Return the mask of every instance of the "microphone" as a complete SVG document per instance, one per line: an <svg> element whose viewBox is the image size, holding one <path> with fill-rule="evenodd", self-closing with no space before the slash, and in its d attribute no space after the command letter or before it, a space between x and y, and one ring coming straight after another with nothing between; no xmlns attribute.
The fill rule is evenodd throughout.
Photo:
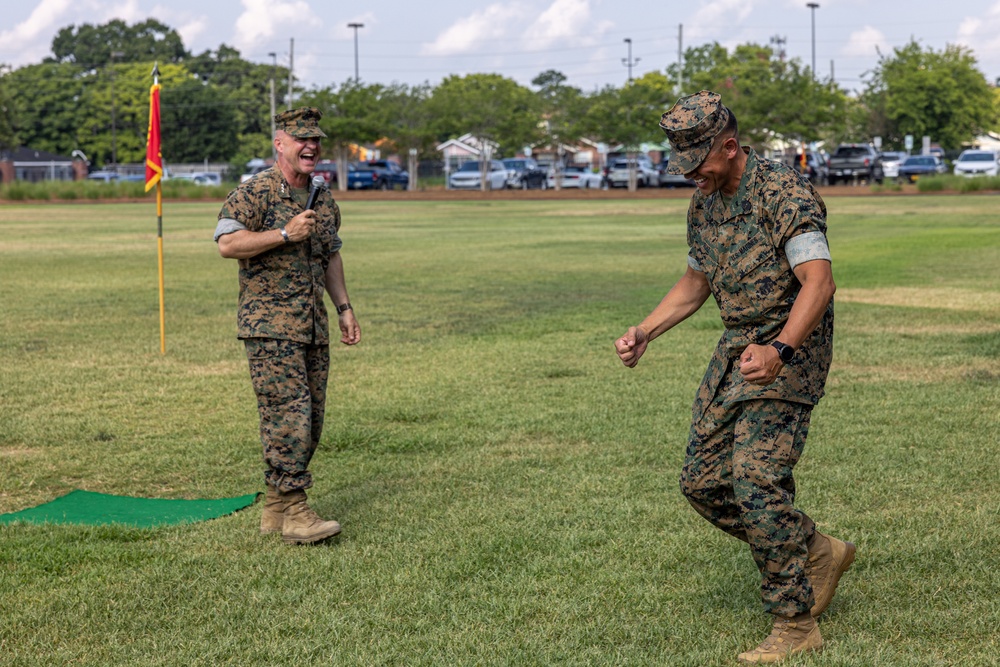
<svg viewBox="0 0 1000 667"><path fill-rule="evenodd" d="M317 199L322 189L326 187L326 182L322 175L315 175L312 179L312 186L305 209L313 209Z"/></svg>

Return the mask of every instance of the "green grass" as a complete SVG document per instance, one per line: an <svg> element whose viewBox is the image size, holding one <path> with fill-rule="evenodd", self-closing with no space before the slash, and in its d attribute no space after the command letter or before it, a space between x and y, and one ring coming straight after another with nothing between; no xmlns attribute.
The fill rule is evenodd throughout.
<svg viewBox="0 0 1000 667"><path fill-rule="evenodd" d="M160 529L0 526L0 663L14 665L729 665L768 631L757 595L758 575L746 548L696 517L676 489L694 392L721 328L713 303L653 345L637 369L622 368L611 341L647 313L684 270L686 255L683 200L544 202L344 202L344 255L351 295L364 335L360 347L333 349L327 428L314 464L313 506L344 524L344 534L325 546L293 548L256 534L260 507L207 523ZM829 197L831 243L838 287L836 359L797 474L800 503L827 531L858 543L859 557L822 622L826 651L795 665L991 665L1000 653L1000 483L1000 233L996 196ZM31 506L75 489L175 498L231 496L261 489L255 406L241 345L235 339L236 264L219 258L211 237L220 201L164 205L168 355L159 355L155 205L3 204L0 220L0 513Z"/></svg>
<svg viewBox="0 0 1000 667"><path fill-rule="evenodd" d="M0 185L0 201L18 202L27 201L57 201L139 199L146 198L155 203L155 190L146 191L144 182L129 181L106 183L102 181L85 181L51 181L31 182L17 181ZM190 181L168 179L163 182L162 193L164 199L224 199L232 187L232 183L216 186L201 186Z"/></svg>

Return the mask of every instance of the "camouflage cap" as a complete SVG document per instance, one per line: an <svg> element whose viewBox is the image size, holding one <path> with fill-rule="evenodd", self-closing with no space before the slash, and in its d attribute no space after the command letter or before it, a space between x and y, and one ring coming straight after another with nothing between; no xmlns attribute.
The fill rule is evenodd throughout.
<svg viewBox="0 0 1000 667"><path fill-rule="evenodd" d="M322 114L319 109L312 107L302 107L295 109L287 110L275 115L275 129L283 131L294 137L301 138L326 137L327 135L320 129L319 124Z"/></svg>
<svg viewBox="0 0 1000 667"><path fill-rule="evenodd" d="M703 90L698 93L681 98L666 112L662 115L660 125L666 134L673 150L668 163L668 173L684 175L693 171L708 157L713 139L725 128L731 113L721 102L721 98L719 94Z"/></svg>

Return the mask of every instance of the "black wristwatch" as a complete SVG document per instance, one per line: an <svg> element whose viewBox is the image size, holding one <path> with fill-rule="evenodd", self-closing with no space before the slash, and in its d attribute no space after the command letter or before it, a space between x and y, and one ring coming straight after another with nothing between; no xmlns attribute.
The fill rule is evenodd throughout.
<svg viewBox="0 0 1000 667"><path fill-rule="evenodd" d="M776 349L782 362L786 364L792 360L795 354L795 350L793 347L776 340L770 343Z"/></svg>
<svg viewBox="0 0 1000 667"><path fill-rule="evenodd" d="M347 311L352 310L352 305L348 301L347 303L336 306L336 311L338 315L342 314Z"/></svg>

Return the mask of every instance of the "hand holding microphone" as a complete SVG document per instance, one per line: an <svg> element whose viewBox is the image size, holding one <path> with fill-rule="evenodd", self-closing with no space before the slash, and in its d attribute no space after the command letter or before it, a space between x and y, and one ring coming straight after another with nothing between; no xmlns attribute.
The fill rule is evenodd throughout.
<svg viewBox="0 0 1000 667"><path fill-rule="evenodd" d="M322 176L317 175L312 178L312 185L306 205L306 210L292 218L286 225L284 229L290 242L298 242L306 240L314 230L316 225L316 216L314 207L321 191L325 188L326 183Z"/></svg>

